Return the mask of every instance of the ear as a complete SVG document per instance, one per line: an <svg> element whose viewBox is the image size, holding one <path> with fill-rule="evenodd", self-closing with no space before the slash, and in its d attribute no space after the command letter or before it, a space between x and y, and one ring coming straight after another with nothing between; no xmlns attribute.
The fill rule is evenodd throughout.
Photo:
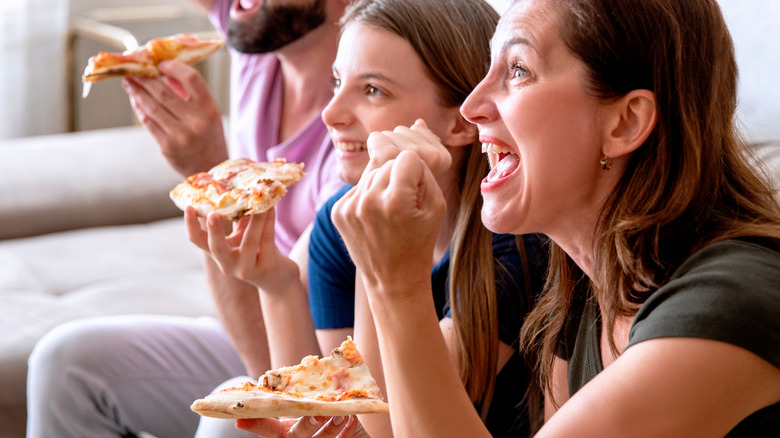
<svg viewBox="0 0 780 438"><path fill-rule="evenodd" d="M607 121L604 134L603 154L610 158L617 158L631 153L637 149L647 140L657 123L657 111L655 94L649 90L639 89L630 91L607 109Z"/></svg>
<svg viewBox="0 0 780 438"><path fill-rule="evenodd" d="M448 127L441 140L443 145L450 146L463 146L468 145L474 142L478 134L478 130L477 126L467 121L460 113L459 107L456 107L450 111L450 120Z"/></svg>

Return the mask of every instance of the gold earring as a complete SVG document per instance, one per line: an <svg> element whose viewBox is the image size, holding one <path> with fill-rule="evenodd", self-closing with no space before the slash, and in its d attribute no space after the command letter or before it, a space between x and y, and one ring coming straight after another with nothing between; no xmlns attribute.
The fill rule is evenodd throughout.
<svg viewBox="0 0 780 438"><path fill-rule="evenodd" d="M611 160L605 155L603 155L600 161L601 166L603 170L609 170L611 167Z"/></svg>

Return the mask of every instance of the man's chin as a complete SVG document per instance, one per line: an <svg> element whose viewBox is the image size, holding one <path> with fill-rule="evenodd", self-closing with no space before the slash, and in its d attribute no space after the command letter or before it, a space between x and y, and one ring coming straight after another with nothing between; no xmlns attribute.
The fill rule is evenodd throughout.
<svg viewBox="0 0 780 438"><path fill-rule="evenodd" d="M261 54L274 52L302 38L323 25L327 21L324 0L318 0L306 6L280 6L270 7L264 3L259 11L239 19L229 18L227 37L229 46L242 53L253 54Z"/></svg>

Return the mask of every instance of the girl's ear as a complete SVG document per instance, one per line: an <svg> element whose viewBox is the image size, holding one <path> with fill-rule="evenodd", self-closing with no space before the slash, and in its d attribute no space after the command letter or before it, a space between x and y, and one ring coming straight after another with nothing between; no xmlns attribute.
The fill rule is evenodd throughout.
<svg viewBox="0 0 780 438"><path fill-rule="evenodd" d="M657 111L655 94L649 90L640 89L631 91L607 108L607 121L604 134L603 154L610 158L617 158L631 153L640 147L651 134L657 123Z"/></svg>
<svg viewBox="0 0 780 438"><path fill-rule="evenodd" d="M452 114L451 121L445 135L441 140L443 145L450 146L463 146L471 144L474 142L478 134L478 130L476 125L469 122L460 114L459 108L456 107Z"/></svg>

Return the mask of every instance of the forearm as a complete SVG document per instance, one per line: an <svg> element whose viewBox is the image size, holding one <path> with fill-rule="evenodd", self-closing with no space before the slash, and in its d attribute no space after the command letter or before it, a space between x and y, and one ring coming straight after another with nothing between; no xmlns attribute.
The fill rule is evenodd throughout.
<svg viewBox="0 0 780 438"><path fill-rule="evenodd" d="M355 281L355 315L354 338L364 360L378 384L383 395L387 398L387 392L375 324L361 279L359 274ZM364 428L372 438L386 438L394 437L389 414L370 414L368 415L360 415L359 419Z"/></svg>
<svg viewBox="0 0 780 438"><path fill-rule="evenodd" d="M307 291L296 275L294 280L286 282L282 290L260 290L260 299L267 332L268 346L270 350L271 364L273 368L297 364L307 355L321 355L315 334L313 321L309 309Z"/></svg>
<svg viewBox="0 0 780 438"><path fill-rule="evenodd" d="M238 352L249 376L257 377L270 368L269 353L266 337L266 331L260 306L260 301L255 287L236 278L224 275L208 254L204 254L204 262L207 278L219 318Z"/></svg>
<svg viewBox="0 0 780 438"><path fill-rule="evenodd" d="M419 279L374 286L379 289L369 294L369 301L377 330L394 434L398 437L450 437L455 436L486 437L490 436L465 392L456 367L453 363L440 329L431 293L407 294L409 289L431 287L429 274Z"/></svg>
<svg viewBox="0 0 780 438"><path fill-rule="evenodd" d="M276 281L266 283L260 290L260 294L273 368L297 364L305 355L321 355L328 352L321 352L317 340L313 322L309 309L307 281L308 249L309 236L311 231L311 225L301 235L291 251L288 257L281 257L272 274Z"/></svg>

